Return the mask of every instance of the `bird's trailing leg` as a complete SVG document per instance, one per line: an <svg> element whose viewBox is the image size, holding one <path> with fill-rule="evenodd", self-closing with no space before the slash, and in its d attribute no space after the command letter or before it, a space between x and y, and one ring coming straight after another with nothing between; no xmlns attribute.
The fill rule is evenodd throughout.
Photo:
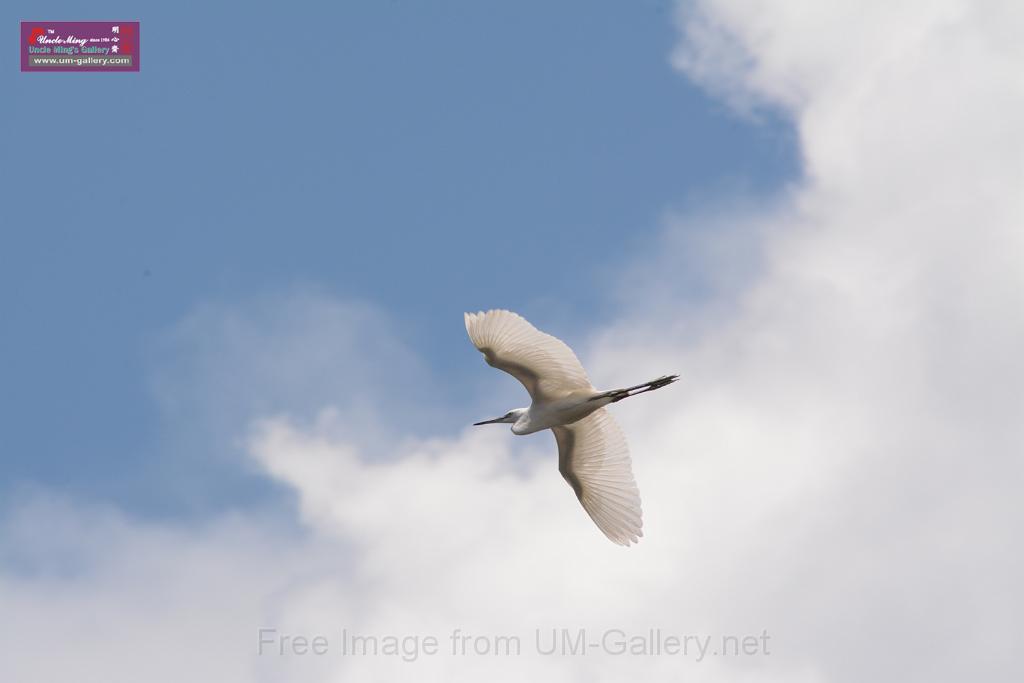
<svg viewBox="0 0 1024 683"><path fill-rule="evenodd" d="M630 387L603 392L590 400L609 397L614 402L643 393L664 387L678 380L679 375L666 375L651 381Z"/></svg>

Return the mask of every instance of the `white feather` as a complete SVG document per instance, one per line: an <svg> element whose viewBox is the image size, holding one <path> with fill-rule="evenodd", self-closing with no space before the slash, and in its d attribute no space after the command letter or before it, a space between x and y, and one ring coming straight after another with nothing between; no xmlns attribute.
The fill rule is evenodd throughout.
<svg viewBox="0 0 1024 683"><path fill-rule="evenodd" d="M571 349L562 341L538 330L521 316L507 310L492 310L485 313L465 314L466 329L473 344L484 354L487 363L512 375L524 385L534 401L538 403L563 397L576 390L593 390L584 368Z"/></svg>
<svg viewBox="0 0 1024 683"><path fill-rule="evenodd" d="M628 446L621 429L604 407L613 402L660 388L675 381L678 375L668 375L634 387L602 392L592 386L583 367L571 349L562 341L537 329L519 315L504 309L465 314L466 329L473 343L483 354L487 363L516 377L526 388L533 400L530 408L512 410L503 417L479 423L513 423L513 433L524 434L550 428L555 436L559 451L559 470L575 492L584 509L602 532L615 543L627 546L642 537L642 511L639 493L633 476Z"/></svg>
<svg viewBox="0 0 1024 683"><path fill-rule="evenodd" d="M633 476L628 445L620 427L606 409L602 408L585 418L572 424L553 428L559 451L559 470L576 493L583 507L601 531L614 542L623 546L638 542L642 535L642 512L639 492Z"/></svg>

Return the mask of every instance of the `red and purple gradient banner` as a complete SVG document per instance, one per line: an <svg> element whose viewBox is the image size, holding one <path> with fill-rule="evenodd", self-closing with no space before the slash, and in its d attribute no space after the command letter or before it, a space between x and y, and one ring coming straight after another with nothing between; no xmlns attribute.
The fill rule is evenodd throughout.
<svg viewBox="0 0 1024 683"><path fill-rule="evenodd" d="M21 72L45 71L72 72L88 71L127 72L138 72L140 61L139 22L94 21L64 22L27 21L21 23Z"/></svg>

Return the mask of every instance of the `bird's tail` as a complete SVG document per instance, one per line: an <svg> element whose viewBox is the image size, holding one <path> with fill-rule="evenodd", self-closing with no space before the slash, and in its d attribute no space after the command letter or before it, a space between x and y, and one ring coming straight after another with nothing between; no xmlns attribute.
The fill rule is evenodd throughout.
<svg viewBox="0 0 1024 683"><path fill-rule="evenodd" d="M612 390L600 393L591 400L602 398L611 398L613 403L629 397L664 387L678 380L680 376L674 374L660 377L654 380L626 388Z"/></svg>

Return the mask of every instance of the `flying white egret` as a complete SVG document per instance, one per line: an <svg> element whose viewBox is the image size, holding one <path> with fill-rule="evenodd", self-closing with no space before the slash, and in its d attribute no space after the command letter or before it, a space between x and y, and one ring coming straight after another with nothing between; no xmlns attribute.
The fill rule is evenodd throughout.
<svg viewBox="0 0 1024 683"><path fill-rule="evenodd" d="M564 342L537 329L518 314L505 310L492 310L487 312L465 313L465 323L470 339L491 366L509 373L524 385L533 400L529 407L513 409L501 417L474 424L512 423L513 434L522 435L549 429L554 433L559 452L559 471L575 492L583 507L602 532L612 541L621 545L636 543L642 535L642 517L640 497L633 475L627 443L620 427L604 407L619 400L663 387L677 380L679 375L669 375L635 386L608 391L598 391L591 384L584 369L574 353Z"/></svg>

